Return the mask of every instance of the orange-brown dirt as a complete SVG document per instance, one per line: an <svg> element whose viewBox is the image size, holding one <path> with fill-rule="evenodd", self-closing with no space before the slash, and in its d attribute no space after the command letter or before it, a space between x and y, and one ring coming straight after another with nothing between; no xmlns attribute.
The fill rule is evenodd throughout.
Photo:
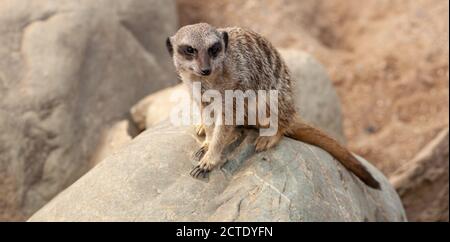
<svg viewBox="0 0 450 242"><path fill-rule="evenodd" d="M335 0L331 1L323 0L237 0L233 1L215 0L204 1L188 0L178 0L178 9L181 25L204 21L217 26L240 26L252 29L263 34L277 46L303 49L316 56L328 69L342 102L344 113L344 130L347 137L350 149L368 159L389 176L400 166L408 161L443 129L449 125L449 68L448 64L449 46L449 2L445 0Z"/></svg>

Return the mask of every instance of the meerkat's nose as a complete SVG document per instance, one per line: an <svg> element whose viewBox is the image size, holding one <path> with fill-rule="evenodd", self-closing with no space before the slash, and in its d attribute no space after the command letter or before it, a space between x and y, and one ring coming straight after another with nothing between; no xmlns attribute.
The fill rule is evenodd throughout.
<svg viewBox="0 0 450 242"><path fill-rule="evenodd" d="M211 74L211 69L203 69L202 68L201 73L203 76L207 76Z"/></svg>

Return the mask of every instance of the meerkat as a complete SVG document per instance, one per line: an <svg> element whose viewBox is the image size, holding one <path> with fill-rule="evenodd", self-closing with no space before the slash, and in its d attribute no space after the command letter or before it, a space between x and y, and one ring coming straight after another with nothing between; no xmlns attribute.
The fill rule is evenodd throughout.
<svg viewBox="0 0 450 242"><path fill-rule="evenodd" d="M319 129L304 122L296 111L293 97L292 82L288 68L278 52L268 40L253 31L237 27L225 28L216 28L206 23L201 23L182 27L171 37L167 38L166 44L178 75L187 86L192 86L192 82L200 82L205 90L213 89L222 93L226 90L277 90L280 94L278 98L278 132L272 136L259 136L255 142L255 152L260 152L273 147L278 144L283 136L288 137L320 147L329 153L370 187L380 190L380 184L351 152L342 145ZM199 164L192 169L191 174L195 177L202 175L225 163L221 153L226 145L234 141L239 134L238 129L235 125L211 125L200 125L197 129L197 134L207 136L201 148L193 155L199 159ZM262 124L257 123L249 128L262 128ZM201 101L196 101L201 110L204 105Z"/></svg>

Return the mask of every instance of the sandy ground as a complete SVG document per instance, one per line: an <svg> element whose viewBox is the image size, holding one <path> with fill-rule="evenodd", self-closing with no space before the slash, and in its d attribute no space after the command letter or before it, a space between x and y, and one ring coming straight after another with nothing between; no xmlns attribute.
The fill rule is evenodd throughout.
<svg viewBox="0 0 450 242"><path fill-rule="evenodd" d="M337 89L343 105L345 133L348 139L350 149L368 159L389 176L401 165L408 161L441 130L449 125L449 68L448 64L449 44L449 2L445 0L368 0L364 1L352 0L283 0L256 0L234 1L212 0L208 1L178 0L178 8L181 25L205 21L217 26L241 26L253 29L263 34L278 46L304 49L314 55L326 66Z"/></svg>

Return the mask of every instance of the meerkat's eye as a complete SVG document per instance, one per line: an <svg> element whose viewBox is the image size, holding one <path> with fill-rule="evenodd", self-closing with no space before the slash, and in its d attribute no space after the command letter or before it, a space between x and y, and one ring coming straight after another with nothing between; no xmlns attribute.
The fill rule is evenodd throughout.
<svg viewBox="0 0 450 242"><path fill-rule="evenodd" d="M185 45L180 45L178 48L178 53L187 57L191 57L194 56L194 55L197 50L192 47L193 46Z"/></svg>
<svg viewBox="0 0 450 242"><path fill-rule="evenodd" d="M192 60L194 56L197 51L196 49L191 46L187 45L180 45L178 48L178 53L186 58L186 59L191 60Z"/></svg>
<svg viewBox="0 0 450 242"><path fill-rule="evenodd" d="M217 57L217 56L220 52L222 48L220 43L218 42L217 42L208 49L209 55L213 57Z"/></svg>
<svg viewBox="0 0 450 242"><path fill-rule="evenodd" d="M195 53L195 49L190 46L187 46L185 49L185 50L187 54L191 54L191 55Z"/></svg>

